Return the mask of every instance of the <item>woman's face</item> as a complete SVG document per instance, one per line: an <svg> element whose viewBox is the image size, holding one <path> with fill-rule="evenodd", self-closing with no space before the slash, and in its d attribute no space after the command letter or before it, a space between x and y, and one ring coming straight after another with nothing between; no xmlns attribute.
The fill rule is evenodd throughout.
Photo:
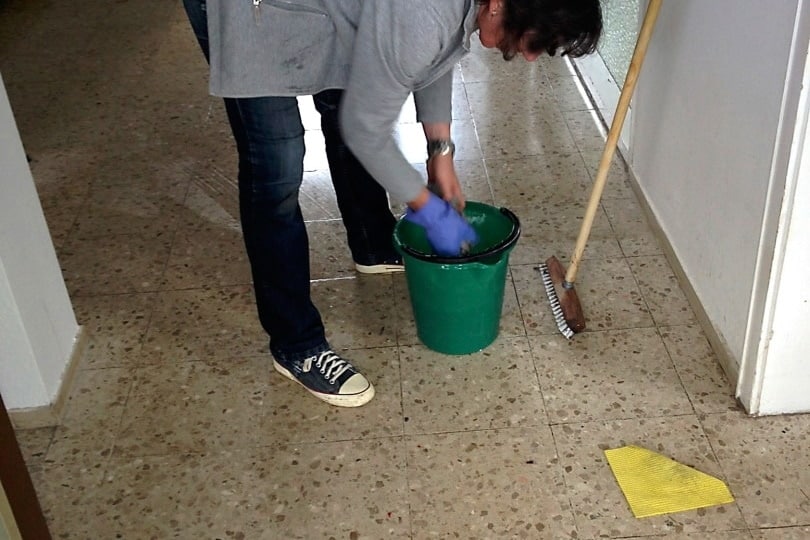
<svg viewBox="0 0 810 540"><path fill-rule="evenodd" d="M503 15L500 9L501 5L497 0L489 0L491 1L480 6L477 19L479 31L479 39L483 46L487 48L495 48L504 40L505 34L502 23L503 21Z"/></svg>
<svg viewBox="0 0 810 540"><path fill-rule="evenodd" d="M506 55L511 55L515 53L519 53L528 61L535 61L540 55L540 53L530 52L524 45L527 41L527 36L523 36L517 44L516 50L509 50L510 44L510 40L506 40L506 34L503 27L503 19L502 4L500 0L492 0L481 5L477 18L479 33L479 39L482 45L487 48L497 48Z"/></svg>

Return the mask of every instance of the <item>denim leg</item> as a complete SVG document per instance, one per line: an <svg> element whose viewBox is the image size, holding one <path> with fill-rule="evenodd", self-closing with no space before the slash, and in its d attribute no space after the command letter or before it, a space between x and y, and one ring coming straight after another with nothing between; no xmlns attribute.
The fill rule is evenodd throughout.
<svg viewBox="0 0 810 540"><path fill-rule="evenodd" d="M183 4L192 29L206 59L209 60L209 50L207 26L206 4L206 0L183 0Z"/></svg>
<svg viewBox="0 0 810 540"><path fill-rule="evenodd" d="M270 348L275 358L285 363L309 356L328 347L321 318L310 297L310 273L308 237L298 201L299 189L303 178L304 132L296 99L292 97L262 97L258 98L225 98L225 107L238 150L239 166L238 174L240 214L244 240L251 267L259 319L271 339ZM204 0L183 0L203 52L207 55L207 30Z"/></svg>
<svg viewBox="0 0 810 540"><path fill-rule="evenodd" d="M338 107L342 94L342 90L325 90L313 96L315 106L321 116L321 125L326 145L326 153L331 176L343 222L347 232L348 243L355 262L363 264L377 264L396 256L392 241L393 230L396 221L391 212L386 192L369 174L348 149L340 132L338 118Z"/></svg>
<svg viewBox="0 0 810 540"><path fill-rule="evenodd" d="M236 141L239 155L239 181L240 215L245 243L251 266L259 316L262 325L271 337L270 349L277 358L296 359L327 347L321 318L310 297L310 269L308 237L298 200L299 190L303 178L304 133L296 99L291 97L226 98L226 108Z"/></svg>

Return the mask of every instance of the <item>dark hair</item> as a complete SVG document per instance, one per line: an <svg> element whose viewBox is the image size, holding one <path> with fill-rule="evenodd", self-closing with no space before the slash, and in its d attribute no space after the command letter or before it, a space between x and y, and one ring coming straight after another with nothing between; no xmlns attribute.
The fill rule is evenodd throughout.
<svg viewBox="0 0 810 540"><path fill-rule="evenodd" d="M524 48L533 53L546 53L553 57L561 49L561 55L577 57L595 52L602 30L602 15L599 0L502 0L504 40L499 47L506 60L510 59L517 54L520 41L525 36Z"/></svg>

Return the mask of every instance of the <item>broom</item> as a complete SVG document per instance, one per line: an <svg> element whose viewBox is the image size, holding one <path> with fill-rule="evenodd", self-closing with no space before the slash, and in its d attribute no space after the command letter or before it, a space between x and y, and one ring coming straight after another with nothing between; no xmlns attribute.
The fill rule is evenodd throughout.
<svg viewBox="0 0 810 540"><path fill-rule="evenodd" d="M538 268L541 272L543 284L547 293L558 329L568 339L585 329L585 317L574 285L578 268L582 258L607 179L608 171L614 155L638 76L660 8L661 0L650 0L637 40L599 165L597 174L570 263L566 272L561 262L553 256Z"/></svg>

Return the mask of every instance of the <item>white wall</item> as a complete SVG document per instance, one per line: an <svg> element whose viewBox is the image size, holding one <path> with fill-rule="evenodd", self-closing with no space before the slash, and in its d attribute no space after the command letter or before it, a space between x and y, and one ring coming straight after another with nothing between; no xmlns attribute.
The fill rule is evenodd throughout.
<svg viewBox="0 0 810 540"><path fill-rule="evenodd" d="M8 410L49 406L56 397L79 330L66 289L1 77L0 78L0 188L0 392Z"/></svg>
<svg viewBox="0 0 810 540"><path fill-rule="evenodd" d="M680 0L664 3L637 88L635 104L633 168L642 189L715 329L738 363L742 353L757 254L781 106L797 0L766 1L762 0Z"/></svg>

